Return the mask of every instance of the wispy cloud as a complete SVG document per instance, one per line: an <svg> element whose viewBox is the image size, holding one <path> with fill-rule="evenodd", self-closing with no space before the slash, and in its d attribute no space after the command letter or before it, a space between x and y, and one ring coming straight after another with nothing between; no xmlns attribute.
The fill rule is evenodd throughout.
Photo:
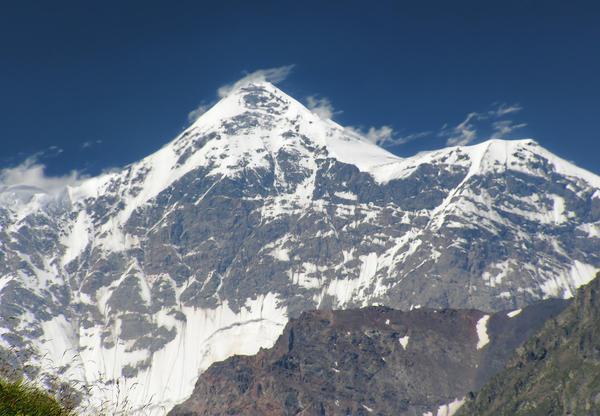
<svg viewBox="0 0 600 416"><path fill-rule="evenodd" d="M381 144L395 140L395 132L392 126L384 125L380 127L369 127L367 131L365 132L364 136L371 142L377 144Z"/></svg>
<svg viewBox="0 0 600 416"><path fill-rule="evenodd" d="M210 105L208 104L201 104L193 110L189 112L187 118L189 123L193 123L194 122L203 114L209 109L210 109Z"/></svg>
<svg viewBox="0 0 600 416"><path fill-rule="evenodd" d="M52 157L62 153L63 150L55 146L52 146L46 150L39 152L29 157L19 164L8 168L0 169L0 192L15 187L31 187L43 192L50 194L58 192L70 185L76 185L86 178L79 171L73 170L67 174L63 175L52 176L46 174L46 166L40 162L40 157Z"/></svg>
<svg viewBox="0 0 600 416"><path fill-rule="evenodd" d="M0 170L0 189L5 189L17 186L26 186L36 188L47 193L53 193L61 190L70 185L75 185L81 182L84 178L78 171L71 171L68 175L50 176L45 173L46 167L34 159L29 158L21 164L17 166Z"/></svg>
<svg viewBox="0 0 600 416"><path fill-rule="evenodd" d="M350 126L345 128L353 133L362 137L368 141L381 146L388 147L405 144L412 141L431 135L432 131L427 131L402 135L389 125L383 125L381 126ZM343 113L335 108L329 98L316 95L311 95L306 98L306 107L323 119L332 119L335 115Z"/></svg>
<svg viewBox="0 0 600 416"><path fill-rule="evenodd" d="M508 115L516 113L522 110L521 106L517 104L508 105L504 103L499 104L495 104L492 109L485 112L472 112L468 114L464 120L455 126L444 125L438 135L447 138L446 143L448 146L467 145L484 137L494 139L505 139L516 130L526 127L527 123L517 123L508 119L500 119Z"/></svg>
<svg viewBox="0 0 600 416"><path fill-rule="evenodd" d="M346 129L362 137L368 141L372 143L380 145L385 142L389 142L394 136L395 132L393 128L387 125L385 125L378 127L372 126L368 127L352 126L347 127Z"/></svg>
<svg viewBox="0 0 600 416"><path fill-rule="evenodd" d="M510 134L516 130L526 127L528 125L525 123L516 123L511 120L500 120L492 123L493 132L490 138L493 139L502 139L507 138Z"/></svg>
<svg viewBox="0 0 600 416"><path fill-rule="evenodd" d="M391 141L392 145L400 145L404 144L428 137L429 137L434 133L431 131L422 131L420 132L412 133L404 135L401 135L396 137Z"/></svg>
<svg viewBox="0 0 600 416"><path fill-rule="evenodd" d="M87 149L96 145L102 144L104 142L101 140L87 140L89 141L85 141L81 144L81 148L83 149Z"/></svg>
<svg viewBox="0 0 600 416"><path fill-rule="evenodd" d="M275 84L282 81L288 77L295 65L287 65L273 68L261 69L245 74L242 78L233 83L224 85L218 88L217 93L218 97L223 98L229 95L234 90L248 83L253 82L267 81Z"/></svg>
<svg viewBox="0 0 600 416"><path fill-rule="evenodd" d="M306 98L307 107L316 114L323 119L332 119L334 115L342 112L336 111L333 106L331 102L328 98L324 97L319 97L315 95L311 95Z"/></svg>
<svg viewBox="0 0 600 416"><path fill-rule="evenodd" d="M497 107L489 112L489 113L498 117L501 117L505 115L518 112L522 110L522 107L518 104L507 105L506 103L501 103L498 105L499 104L494 104L492 105Z"/></svg>
<svg viewBox="0 0 600 416"><path fill-rule="evenodd" d="M473 121L479 118L479 113L472 112L468 114L464 121L463 121L456 126L451 128L443 127L440 133L441 136L448 136L446 144L450 146L469 144L477 138L477 131L473 123Z"/></svg>

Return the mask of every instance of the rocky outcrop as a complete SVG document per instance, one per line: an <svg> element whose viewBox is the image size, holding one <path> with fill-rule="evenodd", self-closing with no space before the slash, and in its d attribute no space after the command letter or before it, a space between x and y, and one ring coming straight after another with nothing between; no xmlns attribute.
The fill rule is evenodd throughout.
<svg viewBox="0 0 600 416"><path fill-rule="evenodd" d="M462 416L542 416L552 415L595 416L600 415L600 273L592 282L580 289L571 305L555 318L548 321L543 328L518 349L504 370L498 374L464 405L458 414Z"/></svg>
<svg viewBox="0 0 600 416"><path fill-rule="evenodd" d="M469 392L478 388L504 365L516 346L541 327L544 321L560 312L567 305L566 301L553 300L511 313L501 312L490 316L475 310L441 310L421 309L405 312L382 307L340 311L316 311L304 313L297 319L292 319L273 348L261 350L256 356L236 356L212 365L198 380L191 398L171 411L169 416L266 415L422 415L431 411L435 416L440 409L455 409Z"/></svg>

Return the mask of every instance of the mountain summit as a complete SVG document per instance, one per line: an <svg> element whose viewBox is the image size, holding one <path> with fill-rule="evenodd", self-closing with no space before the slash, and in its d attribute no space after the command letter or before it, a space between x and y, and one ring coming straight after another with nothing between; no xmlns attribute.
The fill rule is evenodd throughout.
<svg viewBox="0 0 600 416"><path fill-rule="evenodd" d="M166 146L151 155L120 170L88 179L58 195L44 196L32 192L15 203L9 188L0 195L0 358L7 365L35 377L60 370L62 377L91 386L90 410L108 403L111 411L128 410L161 414L190 395L198 375L214 362L236 354L251 354L274 343L289 318L309 309L337 309L379 304L406 310L422 306L472 308L488 311L519 308L548 297L569 297L600 268L600 178L553 155L531 140L508 141L494 140L467 147L453 147L399 159L331 120L324 120L269 83L248 83L234 90Z"/></svg>

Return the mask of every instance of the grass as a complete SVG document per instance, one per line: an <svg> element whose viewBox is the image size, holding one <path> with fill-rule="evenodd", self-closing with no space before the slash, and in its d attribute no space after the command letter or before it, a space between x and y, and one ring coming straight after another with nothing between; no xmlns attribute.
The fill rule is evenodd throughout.
<svg viewBox="0 0 600 416"><path fill-rule="evenodd" d="M74 413L63 408L56 399L46 392L38 388L32 386L22 381L11 382L0 379L0 416L75 416Z"/></svg>

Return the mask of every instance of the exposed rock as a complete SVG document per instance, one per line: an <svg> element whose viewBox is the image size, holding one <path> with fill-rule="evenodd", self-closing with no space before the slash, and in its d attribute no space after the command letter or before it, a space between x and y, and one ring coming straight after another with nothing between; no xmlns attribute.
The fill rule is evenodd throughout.
<svg viewBox="0 0 600 416"><path fill-rule="evenodd" d="M541 330L529 339L523 346L519 347L505 369L494 377L460 410L459 415L470 416L515 416L578 415L595 416L600 415L600 273L594 280L579 290L573 302L557 317L548 321Z"/></svg>
<svg viewBox="0 0 600 416"><path fill-rule="evenodd" d="M255 356L235 356L212 366L200 376L191 398L171 411L169 416L268 415L422 415L459 402L471 391L478 388L505 364L516 346L541 327L545 320L558 314L567 305L567 301L551 300L529 307L511 318L505 311L490 316L476 310L441 310L421 309L405 312L379 307L341 311L316 311L303 313L300 318L291 320L273 348L261 351ZM482 334L477 328L480 321L486 321L485 333L490 340L485 346L478 348Z"/></svg>

